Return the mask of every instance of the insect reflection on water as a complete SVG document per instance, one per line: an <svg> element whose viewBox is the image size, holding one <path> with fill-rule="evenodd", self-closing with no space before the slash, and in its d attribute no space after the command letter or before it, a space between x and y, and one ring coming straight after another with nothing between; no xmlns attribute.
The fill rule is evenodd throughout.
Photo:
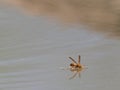
<svg viewBox="0 0 120 90"><path fill-rule="evenodd" d="M79 54L78 58L78 62L77 62L71 57L68 58L71 60L72 60L72 62L69 66L69 67L65 69L64 67L63 70L69 70L74 73L71 77L68 78L71 79L72 79L76 77L78 73L78 77L82 76L81 75L80 76L81 70L82 72L85 67L83 65L82 66L80 62L81 60L81 56Z"/></svg>

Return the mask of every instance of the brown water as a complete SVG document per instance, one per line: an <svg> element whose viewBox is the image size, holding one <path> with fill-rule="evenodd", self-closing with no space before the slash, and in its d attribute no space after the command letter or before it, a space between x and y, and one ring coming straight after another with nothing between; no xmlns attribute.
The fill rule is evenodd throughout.
<svg viewBox="0 0 120 90"><path fill-rule="evenodd" d="M0 10L0 89L3 90L81 90L79 89L86 90L119 90L120 76L120 41L118 40L105 38L103 35L94 32L90 32L86 28L82 26L78 27L75 25L69 27L61 25L61 24L55 21L49 20L45 17L30 16L22 13L17 9L8 7L1 7ZM68 78L74 74L68 70L61 70L60 67L68 67L71 62L68 57L70 56L76 59L79 54L81 55L81 63L85 65L89 68L81 72L81 76L80 79L77 75L74 79L69 80Z"/></svg>
<svg viewBox="0 0 120 90"><path fill-rule="evenodd" d="M0 0L3 1L9 5L11 5L21 9L26 13L28 13L34 15L43 15L50 16L55 19L57 18L58 19L64 22L75 23L82 24L87 26L93 30L98 32L102 32L110 37L116 36L119 37L120 35L120 1L118 0Z"/></svg>

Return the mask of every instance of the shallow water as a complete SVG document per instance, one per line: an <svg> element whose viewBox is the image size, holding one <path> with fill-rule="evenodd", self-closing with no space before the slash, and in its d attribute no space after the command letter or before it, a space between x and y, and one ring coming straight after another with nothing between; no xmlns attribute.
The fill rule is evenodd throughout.
<svg viewBox="0 0 120 90"><path fill-rule="evenodd" d="M10 8L0 8L0 89L3 90L81 90L79 89L86 90L114 90L118 90L120 89L119 85L120 81L119 75L120 76L120 40L107 39L103 36L93 32L88 32L86 28L73 26L69 27L66 27L54 21L46 19L45 17L41 17L27 16L21 13L14 9ZM68 77L73 75L73 73L67 70L61 70L60 67L67 67L71 62L68 57L70 56L76 59L79 54L81 55L82 59L81 63L85 65L89 68L81 72L81 76L80 79L77 75L74 79L69 80Z"/></svg>

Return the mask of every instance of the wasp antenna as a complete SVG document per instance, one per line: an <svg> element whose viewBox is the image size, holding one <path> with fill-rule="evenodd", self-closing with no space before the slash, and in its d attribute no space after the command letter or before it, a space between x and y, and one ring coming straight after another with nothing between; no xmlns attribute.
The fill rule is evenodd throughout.
<svg viewBox="0 0 120 90"><path fill-rule="evenodd" d="M74 63L78 64L77 63L73 58L69 57L69 59L71 59Z"/></svg>

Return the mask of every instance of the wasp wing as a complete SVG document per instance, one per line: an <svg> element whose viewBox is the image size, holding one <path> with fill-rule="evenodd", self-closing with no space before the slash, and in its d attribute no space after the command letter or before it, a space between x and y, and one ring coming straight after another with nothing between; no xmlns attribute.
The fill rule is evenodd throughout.
<svg viewBox="0 0 120 90"><path fill-rule="evenodd" d="M79 54L78 58L78 62L80 65L81 56Z"/></svg>

